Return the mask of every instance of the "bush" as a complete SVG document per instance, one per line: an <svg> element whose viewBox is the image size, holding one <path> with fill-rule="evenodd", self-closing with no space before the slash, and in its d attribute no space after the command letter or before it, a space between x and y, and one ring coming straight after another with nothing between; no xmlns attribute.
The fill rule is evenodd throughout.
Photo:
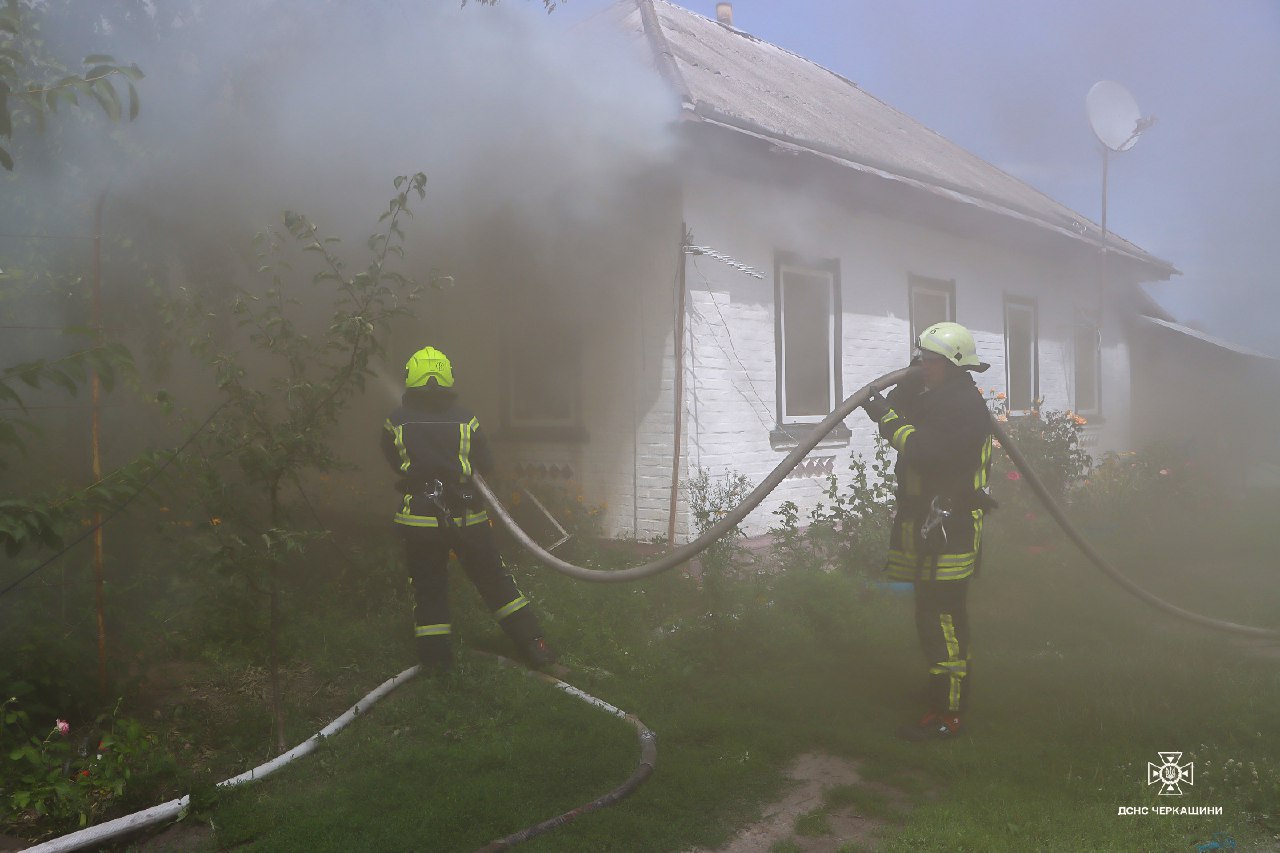
<svg viewBox="0 0 1280 853"><path fill-rule="evenodd" d="M0 781L0 826L30 836L57 834L90 824L108 812L143 805L155 797L160 779L171 774L175 763L137 721L119 716L119 703L111 713L100 717L78 741L69 722L58 718L47 730L12 698L0 706L0 751L6 767Z"/></svg>
<svg viewBox="0 0 1280 853"><path fill-rule="evenodd" d="M789 568L825 568L836 566L851 571L880 564L886 551L892 519L895 482L889 444L877 435L874 457L870 462L860 455L853 456L849 466L852 476L843 491L835 474L828 476L823 492L827 502L819 501L808 515L809 524L802 530L799 525L800 515L798 506L792 501L785 501L775 513L781 522L769 530L774 538L773 549L775 558Z"/></svg>
<svg viewBox="0 0 1280 853"><path fill-rule="evenodd" d="M1087 419L1071 411L1042 410L1040 400L1025 414L1010 417L1004 392L992 392L986 396L989 408L1050 494L1057 500L1064 500L1089 470L1091 458L1081 445L1080 436ZM1018 524L1010 528L1016 538L1039 540L1045 536L1049 521L1041 514L1043 507L1006 452L993 453L989 486L992 495L999 504L1001 513ZM992 449L1003 450L995 438Z"/></svg>
<svg viewBox="0 0 1280 853"><path fill-rule="evenodd" d="M513 480L495 477L490 484L495 493L522 528L541 541L544 536L555 542L562 534L547 520L546 515L528 498L531 494L567 533L579 539L590 539L602 535L602 515L606 505L593 505L585 500L582 485L573 479L560 482Z"/></svg>
<svg viewBox="0 0 1280 853"><path fill-rule="evenodd" d="M686 489L696 532L700 536L706 533L725 515L740 504L753 489L751 481L744 475L732 470L727 471L721 480L713 480L706 469L699 468L697 474L683 484ZM747 554L739 541L745 535L740 525L735 525L733 529L720 537L703 551L698 559L700 570L699 581L713 615L718 618L725 606L724 580L733 575L746 560Z"/></svg>

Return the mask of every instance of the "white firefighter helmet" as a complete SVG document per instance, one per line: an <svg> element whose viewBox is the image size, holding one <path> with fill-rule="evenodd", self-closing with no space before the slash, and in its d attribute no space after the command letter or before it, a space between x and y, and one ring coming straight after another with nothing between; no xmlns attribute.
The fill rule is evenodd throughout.
<svg viewBox="0 0 1280 853"><path fill-rule="evenodd" d="M943 357L950 363L961 368L982 372L990 366L981 362L976 353L976 347L972 334L962 325L952 322L940 322L926 328L919 336L917 344L921 351L934 353Z"/></svg>

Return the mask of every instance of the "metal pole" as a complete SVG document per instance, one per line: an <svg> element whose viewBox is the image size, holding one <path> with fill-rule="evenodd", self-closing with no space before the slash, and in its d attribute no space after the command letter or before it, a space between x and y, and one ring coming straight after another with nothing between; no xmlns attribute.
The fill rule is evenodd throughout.
<svg viewBox="0 0 1280 853"><path fill-rule="evenodd" d="M1101 225L1100 245L1096 265L1097 290L1094 316L1090 318L1095 340L1095 368L1094 387L1096 412L1099 416L1102 411L1102 329L1107 277L1108 231L1107 221L1109 161L1110 149L1104 144L1102 148Z"/></svg>
<svg viewBox="0 0 1280 853"><path fill-rule="evenodd" d="M106 644L105 623L102 515L100 510L95 510L93 518L95 529L93 540L93 552L97 630L99 688L104 699L107 695ZM102 231L102 219L105 196L105 190L97 201L94 220L92 276L92 324L95 346L102 343L101 265ZM102 473L100 443L100 379L97 371L91 369L90 383L91 389L91 428L92 474L94 483L101 481Z"/></svg>
<svg viewBox="0 0 1280 853"><path fill-rule="evenodd" d="M1110 150L1104 145L1102 150L1103 156L1101 207L1101 239L1098 272L1098 294L1097 315L1096 319L1098 334L1101 335L1102 315L1106 277L1106 258L1108 250L1107 244L1108 238L1107 213L1108 204L1107 199L1109 163L1109 156Z"/></svg>

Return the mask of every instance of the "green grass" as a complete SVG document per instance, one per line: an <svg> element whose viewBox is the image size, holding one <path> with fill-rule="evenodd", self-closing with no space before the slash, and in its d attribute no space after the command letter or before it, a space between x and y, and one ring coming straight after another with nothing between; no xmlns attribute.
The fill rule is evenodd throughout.
<svg viewBox="0 0 1280 853"><path fill-rule="evenodd" d="M1247 849L1263 849L1280 827L1280 741L1273 735L1280 696L1280 661L1244 655L1235 640L1167 617L1145 607L1062 547L1035 555L1002 540L994 523L987 560L972 590L974 693L967 736L946 744L904 744L891 738L894 725L916 714L922 675L908 598L868 596L855 578L815 574L752 577L708 595L674 573L633 585L581 584L540 570L517 575L522 587L537 600L550 636L576 671L570 682L636 715L658 734L658 770L633 796L525 844L530 851L673 851L722 844L784 788L783 767L801 751L824 750L858 760L866 778L897 788L915 803L906 814L874 787L845 786L827 792L826 810L847 806L893 822L881 847L890 851L1187 850L1223 831ZM468 850L589 801L622 782L635 767L638 750L632 727L514 670L472 656L454 677L405 684L320 751L261 783L223 794L200 812L218 827L216 845L246 850ZM1280 587L1264 549L1248 550L1248 527L1233 531L1230 571L1207 558L1213 541L1134 531L1107 547L1131 574L1182 605L1245 621L1275 623ZM1182 798L1159 797L1146 784L1146 766L1165 750L1197 762L1195 783ZM461 577L455 585L460 636L470 646L502 651L507 647ZM1118 816L1121 807L1168 805L1223 806L1221 816ZM381 657L396 660L373 683L412 662L407 645L392 645ZM822 811L796 823L798 836L817 830ZM362 627L382 638L392 613ZM1253 541L1273 544L1263 516ZM359 624L340 642L359 647ZM1228 758L1247 769L1224 771Z"/></svg>
<svg viewBox="0 0 1280 853"><path fill-rule="evenodd" d="M797 835L808 837L814 837L831 834L833 830L827 815L823 810L813 810L797 817L794 824L794 830Z"/></svg>
<svg viewBox="0 0 1280 853"><path fill-rule="evenodd" d="M862 816L893 822L901 822L905 816L901 807L895 805L883 791L870 787L854 785L840 785L827 790L824 794L824 806L828 811L847 808Z"/></svg>

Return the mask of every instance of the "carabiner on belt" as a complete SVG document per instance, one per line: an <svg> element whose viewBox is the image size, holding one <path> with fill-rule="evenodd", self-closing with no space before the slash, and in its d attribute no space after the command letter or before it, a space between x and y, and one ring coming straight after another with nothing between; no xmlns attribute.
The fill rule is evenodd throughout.
<svg viewBox="0 0 1280 853"><path fill-rule="evenodd" d="M935 496L931 503L929 512L920 528L920 536L922 540L927 540L936 528L941 528L943 543L947 542L946 528L942 526L944 521L951 516L951 511L944 507L942 496Z"/></svg>

